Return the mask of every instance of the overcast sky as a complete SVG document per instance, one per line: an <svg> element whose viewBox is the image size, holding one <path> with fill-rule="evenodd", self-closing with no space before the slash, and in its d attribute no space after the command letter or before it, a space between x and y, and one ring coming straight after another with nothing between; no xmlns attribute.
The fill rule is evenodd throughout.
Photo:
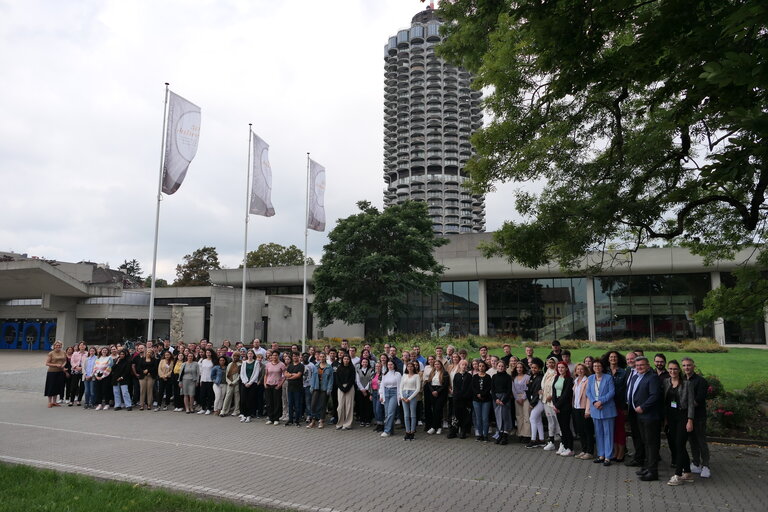
<svg viewBox="0 0 768 512"><path fill-rule="evenodd" d="M138 259L147 275L151 267L165 85L202 108L199 149L180 190L162 201L157 276L173 281L175 265L187 254L204 245L216 246L224 267L236 267L242 259L249 122L270 147L275 217L250 216L249 250L267 241L303 247L304 190L307 152L327 169L326 233L309 232L309 254L319 261L327 234L337 220L356 212L355 202L365 199L380 207L383 202L383 48L389 37L410 26L411 17L427 5L415 0L295 0L287 2L272 0L113 0L0 0L0 249L65 261L91 260L116 267L126 259ZM487 230L495 230L510 215L508 186L487 198Z"/></svg>

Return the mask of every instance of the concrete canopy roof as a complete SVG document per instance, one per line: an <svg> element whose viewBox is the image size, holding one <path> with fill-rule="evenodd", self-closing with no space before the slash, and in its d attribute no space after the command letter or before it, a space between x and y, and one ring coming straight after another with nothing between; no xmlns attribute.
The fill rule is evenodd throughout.
<svg viewBox="0 0 768 512"><path fill-rule="evenodd" d="M91 285L80 281L51 265L41 260L23 260L0 263L0 300L41 298L46 294L65 297L74 297L79 298L105 296L120 296L122 292L122 286Z"/></svg>

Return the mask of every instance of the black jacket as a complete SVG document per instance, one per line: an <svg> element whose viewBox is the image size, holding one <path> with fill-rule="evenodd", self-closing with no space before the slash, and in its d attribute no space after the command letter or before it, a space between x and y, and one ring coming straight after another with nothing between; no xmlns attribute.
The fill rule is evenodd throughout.
<svg viewBox="0 0 768 512"><path fill-rule="evenodd" d="M126 358L117 360L111 370L110 376L111 376L112 385L128 385L132 374L131 371L131 366L132 362ZM121 376L123 380L120 380Z"/></svg>
<svg viewBox="0 0 768 512"><path fill-rule="evenodd" d="M472 399L472 390L471 379L472 375L468 372L462 373L456 372L454 376L453 385L453 396L454 400L463 400L467 401Z"/></svg>
<svg viewBox="0 0 768 512"><path fill-rule="evenodd" d="M432 379L435 375L430 375L430 376L425 383L424 388L424 392L430 394L435 391L437 391L439 395L447 395L449 389L450 377L448 373L443 369L441 382L444 383L438 387L432 385Z"/></svg>
<svg viewBox="0 0 768 512"><path fill-rule="evenodd" d="M554 385L561 379L560 374L555 379L553 385L553 393L552 400L554 407L560 411L566 411L571 409L573 404L573 378L569 377L564 378L562 394L558 396L557 391Z"/></svg>
<svg viewBox="0 0 768 512"><path fill-rule="evenodd" d="M538 403L540 399L539 393L541 390L543 375L540 373L535 374L537 375L532 376L528 383L527 392L527 397L530 404L533 409Z"/></svg>

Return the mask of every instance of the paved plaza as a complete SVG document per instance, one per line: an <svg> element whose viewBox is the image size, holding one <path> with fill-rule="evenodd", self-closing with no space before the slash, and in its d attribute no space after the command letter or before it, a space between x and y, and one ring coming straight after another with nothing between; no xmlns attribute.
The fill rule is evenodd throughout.
<svg viewBox="0 0 768 512"><path fill-rule="evenodd" d="M674 488L665 484L671 473L666 446L662 447L661 482L640 482L631 468L618 464L608 467L536 450L527 450L515 443L505 447L418 433L415 442L404 442L401 435L382 439L370 429L357 428L347 432L266 425L262 422L243 424L236 419L168 412L83 410L79 407L47 408L42 392L44 380L43 353L27 354L0 351L0 461L163 487L189 493L225 498L273 508L354 512L395 510L451 511L456 510L509 511L515 509L581 511L630 510L761 511L768 502L768 449L752 447L712 446L712 478Z"/></svg>

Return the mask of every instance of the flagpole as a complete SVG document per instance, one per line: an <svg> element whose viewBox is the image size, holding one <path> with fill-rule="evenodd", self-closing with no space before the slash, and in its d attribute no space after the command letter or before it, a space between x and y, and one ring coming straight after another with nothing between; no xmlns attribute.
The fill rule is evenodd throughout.
<svg viewBox="0 0 768 512"><path fill-rule="evenodd" d="M252 132L252 123L249 123L249 131L247 169L246 190L245 213L245 226L243 260L242 287L241 308L240 337L240 342L246 343L245 336L245 315L246 293L247 250L248 244L248 228L250 213L250 182L251 160Z"/></svg>
<svg viewBox="0 0 768 512"><path fill-rule="evenodd" d="M160 163L158 183L154 239L153 258L151 280L149 312L147 341L152 340L153 336L154 308L154 304L156 285L156 276L157 254L159 228L160 206L162 199L162 187L164 164L166 136L167 117L167 113L169 93L169 83L165 82L165 90L163 114L163 125L161 141Z"/></svg>
<svg viewBox="0 0 768 512"><path fill-rule="evenodd" d="M308 224L309 193L310 173L310 153L307 151L307 163L306 186L305 209L305 223L304 244L303 267L303 305L302 328L302 333L301 337L302 341L302 353L306 352L307 315L308 314L307 299L307 268Z"/></svg>

